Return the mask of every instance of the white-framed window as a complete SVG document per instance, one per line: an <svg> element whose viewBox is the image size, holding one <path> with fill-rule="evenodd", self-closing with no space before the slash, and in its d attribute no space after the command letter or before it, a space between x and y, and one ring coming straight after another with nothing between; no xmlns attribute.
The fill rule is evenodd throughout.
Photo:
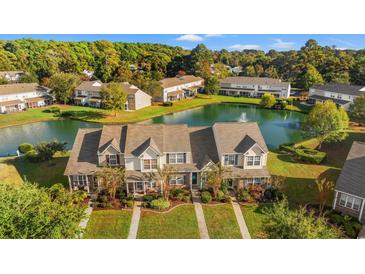
<svg viewBox="0 0 365 274"><path fill-rule="evenodd" d="M144 186L144 182L140 181L139 181L135 183L136 185L136 191L142 191L144 189L143 184Z"/></svg>
<svg viewBox="0 0 365 274"><path fill-rule="evenodd" d="M174 175L170 177L170 181L169 179L171 185L179 185L184 184L184 175Z"/></svg>
<svg viewBox="0 0 365 274"><path fill-rule="evenodd" d="M186 154L184 153L169 153L168 156L168 163L173 164L177 164L186 163Z"/></svg>
<svg viewBox="0 0 365 274"><path fill-rule="evenodd" d="M143 168L146 170L157 169L157 159L144 159L143 162Z"/></svg>
<svg viewBox="0 0 365 274"><path fill-rule="evenodd" d="M361 203L361 199L353 197L353 196L345 194L342 193L340 197L339 205L344 207L352 209L356 211L359 211Z"/></svg>
<svg viewBox="0 0 365 274"><path fill-rule="evenodd" d="M118 160L117 158L118 156L114 154L110 154L109 156L108 154L108 161L107 161L109 165L113 166L118 165Z"/></svg>
<svg viewBox="0 0 365 274"><path fill-rule="evenodd" d="M238 161L238 155L236 154L228 154L224 155L224 165L227 166L236 166Z"/></svg>
<svg viewBox="0 0 365 274"><path fill-rule="evenodd" d="M246 162L247 166L260 166L261 164L261 156L247 156L247 160Z"/></svg>
<svg viewBox="0 0 365 274"><path fill-rule="evenodd" d="M72 176L72 185L75 187L83 187L87 185L87 180L85 175L74 175L76 176Z"/></svg>

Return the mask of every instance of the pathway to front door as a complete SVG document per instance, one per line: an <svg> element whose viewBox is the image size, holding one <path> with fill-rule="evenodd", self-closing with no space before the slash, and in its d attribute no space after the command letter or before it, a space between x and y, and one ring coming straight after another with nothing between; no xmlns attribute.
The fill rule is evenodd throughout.
<svg viewBox="0 0 365 274"><path fill-rule="evenodd" d="M240 207L236 199L235 195L231 195L231 203L237 220L241 234L243 239L251 239L247 226L243 217L243 215Z"/></svg>
<svg viewBox="0 0 365 274"><path fill-rule="evenodd" d="M209 236L207 226L205 220L204 213L202 208L201 199L199 193L200 192L196 190L192 190L192 195L194 206L197 219L200 236L201 239L209 239Z"/></svg>
<svg viewBox="0 0 365 274"><path fill-rule="evenodd" d="M136 239L137 237L138 228L140 219L141 211L141 202L139 201L135 201L134 204L132 217L131 224L129 232L128 239Z"/></svg>

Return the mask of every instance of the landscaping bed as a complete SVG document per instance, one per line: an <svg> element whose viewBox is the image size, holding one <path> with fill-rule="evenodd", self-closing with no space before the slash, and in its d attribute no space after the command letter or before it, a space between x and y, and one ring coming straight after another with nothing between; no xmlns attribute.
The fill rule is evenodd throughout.
<svg viewBox="0 0 365 274"><path fill-rule="evenodd" d="M200 237L195 211L193 205L182 205L175 208L170 211L165 213L146 211L142 210L141 215L137 237L141 239L199 239Z"/></svg>
<svg viewBox="0 0 365 274"><path fill-rule="evenodd" d="M210 238L215 239L242 239L238 224L231 204L219 204L215 205L203 205L203 209L206 223L208 231Z"/></svg>
<svg viewBox="0 0 365 274"><path fill-rule="evenodd" d="M132 215L132 210L110 210L94 210L91 215L84 235L84 239L126 239L128 236Z"/></svg>

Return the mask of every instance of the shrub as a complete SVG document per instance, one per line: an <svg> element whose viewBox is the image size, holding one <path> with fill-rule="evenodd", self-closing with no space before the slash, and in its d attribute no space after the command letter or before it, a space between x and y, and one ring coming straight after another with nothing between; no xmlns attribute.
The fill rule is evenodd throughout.
<svg viewBox="0 0 365 274"><path fill-rule="evenodd" d="M276 100L275 96L269 93L265 93L261 98L260 105L261 107L266 108L272 108L276 102Z"/></svg>
<svg viewBox="0 0 365 274"><path fill-rule="evenodd" d="M171 102L165 102L164 101L163 106L168 107L172 106L174 104Z"/></svg>
<svg viewBox="0 0 365 274"><path fill-rule="evenodd" d="M229 193L228 192L228 187L229 189L228 182L225 180L224 180L221 185L221 191L225 194Z"/></svg>
<svg viewBox="0 0 365 274"><path fill-rule="evenodd" d="M248 191L250 195L254 200L259 201L262 199L264 192L264 190L262 186L261 185L253 184L248 187Z"/></svg>
<svg viewBox="0 0 365 274"><path fill-rule="evenodd" d="M225 195L226 194L222 191L220 189L217 193L217 200L220 201L224 199Z"/></svg>
<svg viewBox="0 0 365 274"><path fill-rule="evenodd" d="M295 151L294 143L286 143L288 144L283 144L279 146L280 151L294 153Z"/></svg>
<svg viewBox="0 0 365 274"><path fill-rule="evenodd" d="M237 195L238 201L243 202L253 202L254 200L251 196L249 192L245 189L242 189Z"/></svg>
<svg viewBox="0 0 365 274"><path fill-rule="evenodd" d="M330 217L330 221L334 224L338 225L342 225L344 220L343 218L344 217L339 214L335 213L333 214L331 214Z"/></svg>
<svg viewBox="0 0 365 274"><path fill-rule="evenodd" d="M19 145L18 149L20 152L24 154L32 150L34 150L33 145L28 143L23 143Z"/></svg>
<svg viewBox="0 0 365 274"><path fill-rule="evenodd" d="M170 202L168 200L161 198L154 200L150 203L151 208L160 210L169 208L170 206Z"/></svg>
<svg viewBox="0 0 365 274"><path fill-rule="evenodd" d="M212 201L212 197L210 193L211 192L205 191L201 193L201 199L203 203L208 203Z"/></svg>
<svg viewBox="0 0 365 274"><path fill-rule="evenodd" d="M156 197L152 195L145 195L144 194L143 199L145 202L150 202L155 199L156 199Z"/></svg>
<svg viewBox="0 0 365 274"><path fill-rule="evenodd" d="M37 162L38 160L38 155L36 151L36 150L33 149L25 153L25 160L32 162Z"/></svg>
<svg viewBox="0 0 365 274"><path fill-rule="evenodd" d="M295 150L295 152L296 156L301 160L305 162L316 164L320 164L325 158L327 153L307 148L299 148Z"/></svg>
<svg viewBox="0 0 365 274"><path fill-rule="evenodd" d="M61 111L59 107L50 107L50 108L43 110L43 112L48 113L52 113L59 114Z"/></svg>
<svg viewBox="0 0 365 274"><path fill-rule="evenodd" d="M60 113L60 117L67 118L72 116L74 114L70 111L64 111Z"/></svg>
<svg viewBox="0 0 365 274"><path fill-rule="evenodd" d="M128 200L132 200L133 202L134 198L134 195L132 194L128 194L126 199Z"/></svg>
<svg viewBox="0 0 365 274"><path fill-rule="evenodd" d="M231 197L230 196L226 194L221 200L221 202L227 203L231 202Z"/></svg>

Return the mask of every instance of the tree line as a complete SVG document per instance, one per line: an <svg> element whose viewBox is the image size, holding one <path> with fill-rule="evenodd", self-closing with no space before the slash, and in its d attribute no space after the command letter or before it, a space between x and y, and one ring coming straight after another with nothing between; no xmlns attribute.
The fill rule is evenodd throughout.
<svg viewBox="0 0 365 274"><path fill-rule="evenodd" d="M174 76L181 71L203 77L214 92L217 80L233 74L226 66L234 67L239 66L243 69L238 75L279 78L291 82L294 87L307 89L312 85L332 82L365 85L365 50L340 50L335 47L321 46L313 39L307 41L301 49L280 52L273 50L266 52L259 50L228 51L224 49L217 51L209 50L204 44L200 44L190 51L182 48L159 44L112 42L108 41L80 42L49 41L28 39L7 41L0 39L0 70L24 70L41 81L46 82L48 78L57 73L75 73L81 75L83 70L94 71L94 77L104 82L117 81L128 81L145 89L154 89L157 81L169 76Z"/></svg>

